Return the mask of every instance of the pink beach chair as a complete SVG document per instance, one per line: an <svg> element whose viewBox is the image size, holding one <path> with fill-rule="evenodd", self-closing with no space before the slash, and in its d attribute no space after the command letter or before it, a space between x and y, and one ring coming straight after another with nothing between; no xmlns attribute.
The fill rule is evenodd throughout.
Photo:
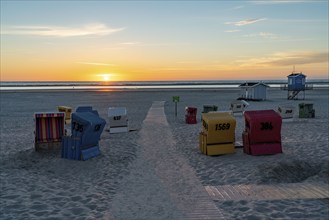
<svg viewBox="0 0 329 220"><path fill-rule="evenodd" d="M48 113L35 113L34 115L35 127L35 149L36 151L43 150L60 149L61 145L61 141L64 134L65 133L64 126L65 113L61 112L50 112Z"/></svg>

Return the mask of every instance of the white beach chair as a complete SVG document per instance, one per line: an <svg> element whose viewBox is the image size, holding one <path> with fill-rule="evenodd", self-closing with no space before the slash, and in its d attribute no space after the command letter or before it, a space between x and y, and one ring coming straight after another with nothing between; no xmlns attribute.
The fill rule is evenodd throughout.
<svg viewBox="0 0 329 220"><path fill-rule="evenodd" d="M242 114L244 112L245 108L247 108L249 105L249 103L244 100L236 100L231 102L230 109L233 114L240 113Z"/></svg>
<svg viewBox="0 0 329 220"><path fill-rule="evenodd" d="M109 123L109 127L110 133L114 133L129 132L128 123L127 111L125 107L110 107L108 110Z"/></svg>
<svg viewBox="0 0 329 220"><path fill-rule="evenodd" d="M292 119L294 116L295 107L291 105L286 104L282 104L278 106L278 112L280 115L282 119Z"/></svg>

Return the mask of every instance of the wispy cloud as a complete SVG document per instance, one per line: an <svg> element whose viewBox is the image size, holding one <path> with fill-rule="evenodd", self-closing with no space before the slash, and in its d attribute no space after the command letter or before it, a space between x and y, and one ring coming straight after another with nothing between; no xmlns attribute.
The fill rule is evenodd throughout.
<svg viewBox="0 0 329 220"><path fill-rule="evenodd" d="M223 32L229 33L240 32L242 30L238 30L236 29L234 30L226 30Z"/></svg>
<svg viewBox="0 0 329 220"><path fill-rule="evenodd" d="M312 64L328 62L328 52L280 52L282 53L277 53L270 55L266 57L258 58L253 58L241 60L238 60L237 63L241 66L265 67L272 66L282 66L297 65Z"/></svg>
<svg viewBox="0 0 329 220"><path fill-rule="evenodd" d="M253 34L247 34L242 36L247 37L259 37L267 39L277 39L279 38L278 35L277 35L273 33L265 32L259 32L261 33Z"/></svg>
<svg viewBox="0 0 329 220"><path fill-rule="evenodd" d="M89 65L104 66L115 66L115 64L104 63L90 62L75 62L79 64Z"/></svg>
<svg viewBox="0 0 329 220"><path fill-rule="evenodd" d="M310 3L315 1L309 0L267 0L265 1L250 1L251 3L259 5L277 4L284 4L301 3Z"/></svg>
<svg viewBox="0 0 329 220"><path fill-rule="evenodd" d="M119 44L123 45L133 45L142 44L139 42L124 42Z"/></svg>
<svg viewBox="0 0 329 220"><path fill-rule="evenodd" d="M266 20L266 18L259 18L255 19L247 19L235 22L227 22L224 24L232 24L236 26L241 26L253 24L260 21Z"/></svg>
<svg viewBox="0 0 329 220"><path fill-rule="evenodd" d="M103 36L115 33L124 30L124 28L110 28L104 24L98 23L93 24L89 24L81 27L75 27L53 26L14 26L4 27L1 34L12 35L30 35L39 36L60 37L67 37L90 36Z"/></svg>

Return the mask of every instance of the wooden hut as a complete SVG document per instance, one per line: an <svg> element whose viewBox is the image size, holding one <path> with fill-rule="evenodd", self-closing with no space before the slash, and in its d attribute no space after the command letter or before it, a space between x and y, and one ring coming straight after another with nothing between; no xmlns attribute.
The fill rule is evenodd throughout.
<svg viewBox="0 0 329 220"><path fill-rule="evenodd" d="M239 86L241 90L240 91L240 95L239 99L242 100L250 100L259 101L266 100L267 98L267 89L269 86L261 82L247 82L240 85Z"/></svg>

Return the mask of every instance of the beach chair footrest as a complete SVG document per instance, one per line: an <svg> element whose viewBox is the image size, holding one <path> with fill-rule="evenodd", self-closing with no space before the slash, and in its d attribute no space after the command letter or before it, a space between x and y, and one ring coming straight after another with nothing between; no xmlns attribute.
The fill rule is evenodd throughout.
<svg viewBox="0 0 329 220"><path fill-rule="evenodd" d="M100 150L98 146L94 146L96 147L92 147L87 149L81 150L81 159L83 160L87 160L93 157L95 157L99 155L100 155Z"/></svg>

